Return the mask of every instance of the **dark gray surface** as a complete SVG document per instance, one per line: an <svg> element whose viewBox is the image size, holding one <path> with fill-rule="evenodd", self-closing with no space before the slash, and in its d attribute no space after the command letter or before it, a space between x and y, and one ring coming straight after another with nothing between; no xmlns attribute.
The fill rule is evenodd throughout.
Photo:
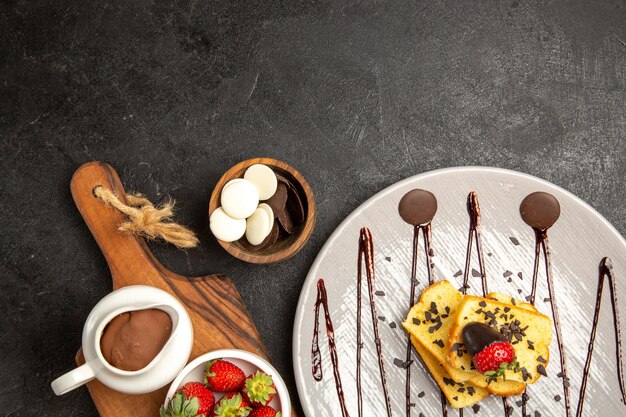
<svg viewBox="0 0 626 417"><path fill-rule="evenodd" d="M391 2L264 2L260 1L100 2L72 1L0 2L0 173L2 229L0 236L0 416L97 416L85 388L56 399L49 388L50 380L72 367L84 319L94 304L110 290L110 278L102 256L72 202L68 186L73 170L88 160L105 160L117 168L127 189L141 191L156 201L170 195L178 201L178 219L201 233L201 248L183 252L166 245L152 245L158 258L175 272L191 275L221 272L233 277L278 368L286 378L297 405L291 362L291 329L300 287L317 251L340 221L363 200L382 188L408 176L433 169L459 165L489 165L519 170L545 178L579 195L606 216L623 235L626 231L625 142L626 130L626 11L623 1ZM295 165L311 183L319 207L318 222L310 243L293 259L272 267L251 266L227 256L209 235L206 214L210 192L220 175L234 163L252 156L273 156Z"/></svg>

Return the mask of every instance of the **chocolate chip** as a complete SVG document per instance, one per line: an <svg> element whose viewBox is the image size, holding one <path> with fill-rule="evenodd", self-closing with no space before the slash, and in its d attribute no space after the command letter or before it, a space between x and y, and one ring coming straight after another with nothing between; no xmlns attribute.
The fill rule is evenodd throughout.
<svg viewBox="0 0 626 417"><path fill-rule="evenodd" d="M487 303L484 301L480 301L479 304L479 306L483 307L483 308L487 306Z"/></svg>
<svg viewBox="0 0 626 417"><path fill-rule="evenodd" d="M461 272L463 271L459 270L452 276L454 277L458 277L464 274Z"/></svg>
<svg viewBox="0 0 626 417"><path fill-rule="evenodd" d="M540 365L537 366L537 372L542 375L546 377L547 377L547 373L544 366L540 364Z"/></svg>
<svg viewBox="0 0 626 417"><path fill-rule="evenodd" d="M507 270L503 273L503 277L505 277L505 278L510 276L513 275L513 272L509 270Z"/></svg>
<svg viewBox="0 0 626 417"><path fill-rule="evenodd" d="M419 319L415 318L413 318L412 321L414 325L420 325L421 323L421 321Z"/></svg>
<svg viewBox="0 0 626 417"><path fill-rule="evenodd" d="M379 290L374 293L378 296L385 296L385 292L381 290Z"/></svg>
<svg viewBox="0 0 626 417"><path fill-rule="evenodd" d="M389 325L390 328L395 329L397 326L395 322L390 322Z"/></svg>
<svg viewBox="0 0 626 417"><path fill-rule="evenodd" d="M454 344L449 351L454 352L458 350L463 347L463 344L461 343L454 343Z"/></svg>
<svg viewBox="0 0 626 417"><path fill-rule="evenodd" d="M480 405L478 404L474 404L473 406L472 404L472 409L475 415L476 414L478 413L480 409Z"/></svg>
<svg viewBox="0 0 626 417"><path fill-rule="evenodd" d="M451 379L444 376L443 379L444 383L447 385L451 386L455 386L455 381Z"/></svg>
<svg viewBox="0 0 626 417"><path fill-rule="evenodd" d="M555 401L558 402L561 400L561 396L559 395L555 395L554 398Z"/></svg>
<svg viewBox="0 0 626 417"><path fill-rule="evenodd" d="M438 339L432 342L437 345L441 348L445 347L444 346L444 344L442 340L440 339Z"/></svg>
<svg viewBox="0 0 626 417"><path fill-rule="evenodd" d="M425 396L425 392L424 391L420 391L422 392L418 393L418 398L423 398Z"/></svg>
<svg viewBox="0 0 626 417"><path fill-rule="evenodd" d="M538 361L543 364L546 364L547 362L545 358L544 359L541 355L537 357L537 361Z"/></svg>
<svg viewBox="0 0 626 417"><path fill-rule="evenodd" d="M391 258L389 257L385 257L385 259L387 262L391 262Z"/></svg>
<svg viewBox="0 0 626 417"><path fill-rule="evenodd" d="M519 240L517 238L513 237L509 237L509 238L511 241L515 246L519 246L520 244Z"/></svg>
<svg viewBox="0 0 626 417"><path fill-rule="evenodd" d="M481 272L480 272L477 270L473 268L472 269L472 276L475 277L480 277L482 276Z"/></svg>
<svg viewBox="0 0 626 417"><path fill-rule="evenodd" d="M384 316L378 316L378 319L381 321L385 321L386 319L386 317Z"/></svg>

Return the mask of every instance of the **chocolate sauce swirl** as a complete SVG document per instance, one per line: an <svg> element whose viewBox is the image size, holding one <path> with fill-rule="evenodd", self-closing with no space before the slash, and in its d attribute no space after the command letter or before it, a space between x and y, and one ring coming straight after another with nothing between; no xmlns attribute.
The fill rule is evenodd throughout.
<svg viewBox="0 0 626 417"><path fill-rule="evenodd" d="M356 373L358 404L358 415L362 416L361 362L361 350L363 346L361 335L361 316L362 296L361 292L362 280L362 265L364 260L366 272L370 306L374 336L378 360L378 364L385 403L388 417L392 417L392 413L386 378L382 349L382 342L379 334L377 310L374 296L375 290L375 279L374 256L373 241L371 233L368 228L364 227L360 231L358 257L357 280L357 369Z"/></svg>
<svg viewBox="0 0 626 417"><path fill-rule="evenodd" d="M626 405L626 392L624 374L624 361L621 340L621 328L619 312L619 304L617 298L617 290L616 279L614 275L612 262L608 257L604 257L600 263L599 268L599 275L596 296L596 301L593 320L586 361L584 366L582 379L576 413L576 417L581 417L583 412L586 390L593 352L602 301L602 294L605 281L608 280L611 300L616 348L617 376L622 398L621 399L622 403Z"/></svg>
<svg viewBox="0 0 626 417"><path fill-rule="evenodd" d="M323 377L321 358L321 353L319 347L319 315L320 305L324 307L325 324L334 378L337 392L343 417L349 417L345 402L344 393L341 381L339 370L338 356L336 346L334 334L334 329L328 307L327 294L323 279L319 279L317 283L317 296L315 304L315 315L314 328L311 357L312 355L312 369L313 377L317 382L321 381Z"/></svg>

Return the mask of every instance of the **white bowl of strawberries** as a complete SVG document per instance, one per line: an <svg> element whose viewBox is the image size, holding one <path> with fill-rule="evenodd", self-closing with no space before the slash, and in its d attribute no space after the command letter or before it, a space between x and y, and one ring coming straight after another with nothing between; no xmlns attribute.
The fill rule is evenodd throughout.
<svg viewBox="0 0 626 417"><path fill-rule="evenodd" d="M186 366L172 383L160 412L160 417L291 417L291 405L288 391L284 382L274 367L264 359L247 351L232 349L216 350L200 356Z"/></svg>

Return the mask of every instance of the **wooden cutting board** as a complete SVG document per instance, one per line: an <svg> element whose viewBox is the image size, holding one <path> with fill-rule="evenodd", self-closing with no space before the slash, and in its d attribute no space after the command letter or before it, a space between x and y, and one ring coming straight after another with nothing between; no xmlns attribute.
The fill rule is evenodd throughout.
<svg viewBox="0 0 626 417"><path fill-rule="evenodd" d="M194 342L190 360L209 351L225 348L237 348L255 353L267 359L267 353L260 336L238 292L231 281L224 274L190 278L179 275L165 268L153 255L142 238L122 234L117 231L117 226L125 220L124 215L115 209L106 205L93 194L94 187L101 185L112 190L125 203L125 192L117 173L110 165L100 162L90 162L78 168L71 181L71 190L75 203L103 253L110 268L114 289L130 285L151 285L170 293L185 305L193 323ZM167 391L167 386L157 391L142 395L130 395L117 392L95 380L86 385L101 417L157 417ZM84 363L80 350L75 358L78 364Z"/></svg>

